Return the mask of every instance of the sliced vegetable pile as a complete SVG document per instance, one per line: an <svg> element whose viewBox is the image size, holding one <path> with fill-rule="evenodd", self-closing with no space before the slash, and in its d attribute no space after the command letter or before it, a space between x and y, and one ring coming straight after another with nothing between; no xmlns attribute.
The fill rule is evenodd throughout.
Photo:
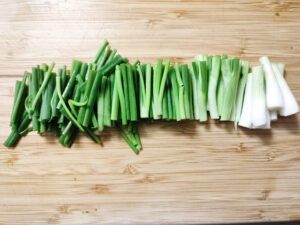
<svg viewBox="0 0 300 225"><path fill-rule="evenodd" d="M14 101L10 125L12 130L4 145L11 148L16 145L20 138L30 131L36 131L41 134L51 132L59 137L59 142L65 146L71 146L77 134L81 132L97 143L101 143L99 132L103 131L104 127L117 127L121 135L136 154L142 147L138 131L137 123L143 119L186 120L192 120L207 121L209 112L210 118L225 121L233 121L235 126L239 125L244 127L270 129L270 120L276 120L278 115L287 116L297 113L299 109L297 102L287 84L284 78L284 65L271 63L266 56L260 58L261 65L253 67L250 72L249 62L234 58L229 58L225 55L217 56L197 55L190 65L176 63L172 66L170 61L159 59L156 65L142 64L138 61L133 64L129 64L127 59L115 54L117 50L112 50L107 41L105 40L92 62L88 63L73 60L69 71L66 66L53 73L54 64L34 67L31 72L25 72L22 81L16 81Z"/></svg>

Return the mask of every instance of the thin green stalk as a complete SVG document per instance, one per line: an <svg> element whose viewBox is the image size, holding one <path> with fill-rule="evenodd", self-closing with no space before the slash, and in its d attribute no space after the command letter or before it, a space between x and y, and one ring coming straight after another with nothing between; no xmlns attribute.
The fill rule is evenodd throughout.
<svg viewBox="0 0 300 225"><path fill-rule="evenodd" d="M20 88L22 84L22 82L17 80L15 84L14 97L13 103L13 107L14 109L17 100L18 94L20 90Z"/></svg>
<svg viewBox="0 0 300 225"><path fill-rule="evenodd" d="M219 78L221 63L221 57L219 56L214 56L212 59L212 63L211 74L209 78L208 95L209 109L210 113L210 117L213 119L218 119L219 117L219 115L217 107L217 96L216 98L217 92L217 87Z"/></svg>
<svg viewBox="0 0 300 225"><path fill-rule="evenodd" d="M98 129L99 131L103 131L104 127L104 98L106 89L107 77L105 76L103 76L99 95L98 94L97 105L97 113L98 125Z"/></svg>
<svg viewBox="0 0 300 225"><path fill-rule="evenodd" d="M134 85L135 89L135 94L137 97L139 94L139 75L137 71L137 68L135 66L131 66L133 74ZM139 109L139 105L138 96L137 98L137 109Z"/></svg>
<svg viewBox="0 0 300 225"><path fill-rule="evenodd" d="M178 86L179 90L179 111L180 119L184 119L186 118L185 116L184 99L184 84L183 84L180 72L179 64L177 63L175 63L175 69L177 82L179 87Z"/></svg>
<svg viewBox="0 0 300 225"><path fill-rule="evenodd" d="M36 68L32 68L32 73L30 77L29 93L29 97L32 101L36 95L38 91L38 69ZM32 126L35 131L39 130L39 123L38 118L39 114L37 109L35 109L32 115Z"/></svg>
<svg viewBox="0 0 300 225"><path fill-rule="evenodd" d="M139 92L140 108L141 118L148 118L149 115L146 115L145 108L146 94L146 90L144 78L144 74L140 65L139 66L138 64L137 69L139 76Z"/></svg>
<svg viewBox="0 0 300 225"><path fill-rule="evenodd" d="M128 91L129 89L128 94L129 98L130 118L131 121L136 121L137 119L137 109L136 98L136 94L134 82L132 68L132 66L128 64L126 66L127 71L127 75Z"/></svg>
<svg viewBox="0 0 300 225"><path fill-rule="evenodd" d="M48 83L46 87L43 92L42 97L41 107L40 111L40 115L39 120L42 121L49 121L51 118L51 101L54 89L55 89L55 76L57 76L53 73L51 73Z"/></svg>
<svg viewBox="0 0 300 225"><path fill-rule="evenodd" d="M97 63L99 59L103 53L107 45L108 45L108 42L109 41L105 40L104 41L100 48L95 56L93 60L93 63Z"/></svg>
<svg viewBox="0 0 300 225"><path fill-rule="evenodd" d="M207 58L206 64L207 62L206 66L207 64L207 74L208 88L209 86L210 80L212 69L212 58L214 57L210 56ZM210 111L209 100L207 97L207 111ZM207 94L208 96L208 93Z"/></svg>
<svg viewBox="0 0 300 225"><path fill-rule="evenodd" d="M224 82L225 88L225 92L223 98L222 109L221 120L230 120L233 110L235 104L239 81L240 75L240 67L239 63L240 63L239 59L228 59L231 64L229 71L229 80L227 86Z"/></svg>
<svg viewBox="0 0 300 225"><path fill-rule="evenodd" d="M193 83L192 76L188 68L189 84L189 99L190 105L191 119L194 119L194 112L193 97Z"/></svg>
<svg viewBox="0 0 300 225"><path fill-rule="evenodd" d="M65 66L63 66L62 73L61 81L61 85L62 91L64 90L68 81L69 77L67 73L67 67Z"/></svg>
<svg viewBox="0 0 300 225"><path fill-rule="evenodd" d="M105 63L111 50L110 51L110 46L106 46L104 51L103 54L102 54L97 62L97 68L101 68Z"/></svg>
<svg viewBox="0 0 300 225"><path fill-rule="evenodd" d="M85 88L84 93L81 97L80 101L82 101L89 98L90 92L92 88L94 80L95 80L95 76L96 74L94 70L90 70L89 73L87 82ZM80 107L78 115L78 122L81 124L83 124L85 116L87 106L86 105L82 107Z"/></svg>
<svg viewBox="0 0 300 225"><path fill-rule="evenodd" d="M17 102L20 102L18 108L19 108L17 112L16 120L13 125L11 120L10 123L11 128L12 126L12 130L15 130L18 126L20 122L21 117L24 111L24 107L27 112L29 112L28 108L30 108L30 104L27 103L27 101L29 98L29 96L26 97L26 84L24 88L24 93L22 96L20 101L18 101L18 96L21 89L22 83L21 81L16 81L14 96L13 108L12 112L13 114L14 109L16 106ZM25 97L25 104L22 104L22 103L24 100ZM12 113L11 116L12 118ZM29 116L30 118L30 115Z"/></svg>
<svg viewBox="0 0 300 225"><path fill-rule="evenodd" d="M188 119L192 119L192 112L190 110L190 104L191 104L189 100L190 100L189 93L190 93L189 86L189 79L188 68L187 64L182 64L180 68L181 70L182 78L184 86L184 97L183 95L184 100L184 104L185 118Z"/></svg>
<svg viewBox="0 0 300 225"><path fill-rule="evenodd" d="M78 62L77 60L73 59L72 62L71 67L70 74L73 74L73 72Z"/></svg>
<svg viewBox="0 0 300 225"><path fill-rule="evenodd" d="M121 126L118 126L118 129L121 135L126 142L134 152L134 153L138 154L139 152L139 151L130 139L129 139L124 131Z"/></svg>
<svg viewBox="0 0 300 225"><path fill-rule="evenodd" d="M179 91L178 82L176 78L176 73L174 69L172 67L171 77L172 89L174 102L175 108L175 117L177 121L181 120L181 118L179 106Z"/></svg>
<svg viewBox="0 0 300 225"><path fill-rule="evenodd" d="M104 107L103 125L106 126L110 127L112 126L111 121L111 87L112 83L111 80L112 76L111 76L107 79L106 90L105 88L104 99Z"/></svg>
<svg viewBox="0 0 300 225"><path fill-rule="evenodd" d="M53 69L55 65L55 64L56 63L52 62L47 72L45 77L44 78L43 82L34 99L33 100L31 110L33 111L35 108L42 94L42 93L46 87L46 86L48 82L51 77L51 74Z"/></svg>
<svg viewBox="0 0 300 225"><path fill-rule="evenodd" d="M206 121L207 119L207 99L208 87L208 83L207 70L206 61L199 61L197 62L198 66L198 81L197 86L199 91L198 92L198 97L199 115L199 120L202 121Z"/></svg>
<svg viewBox="0 0 300 225"><path fill-rule="evenodd" d="M119 109L119 97L117 85L116 79L116 75L114 75L116 74L112 75L112 80L111 84L112 84L111 86L113 87L113 91L111 93L113 94L112 99L112 107L111 116L111 120L116 121L118 119Z"/></svg>
<svg viewBox="0 0 300 225"><path fill-rule="evenodd" d="M119 97L120 102L121 114L122 124L125 125L127 124L127 118L126 111L125 98L122 83L121 73L120 66L116 66L116 71L115 76L116 81L115 81L117 85L117 89Z"/></svg>
<svg viewBox="0 0 300 225"><path fill-rule="evenodd" d="M159 103L163 104L162 103L162 102L163 101L159 102L159 98L160 86L162 77L163 67L162 63L163 61L162 59L158 59L158 62L156 66L154 66L153 81L153 97L152 102L153 112L153 117L154 119L158 119L161 117L162 113L162 106L161 104L159 108Z"/></svg>
<svg viewBox="0 0 300 225"><path fill-rule="evenodd" d="M151 64L146 64L146 72L145 70L146 76L146 83L144 80L144 74L141 66L138 66L137 70L138 70L140 81L140 110L141 118L149 118L150 105L151 101L151 89L152 71Z"/></svg>
<svg viewBox="0 0 300 225"><path fill-rule="evenodd" d="M16 98L14 106L12 112L10 124L13 129L15 129L18 125L17 123L18 117L20 114L21 106L22 102L21 101L24 96L24 95L26 88L26 84L27 78L29 74L28 72L25 72L23 78L22 82L20 86L20 90L18 92L17 98Z"/></svg>
<svg viewBox="0 0 300 225"><path fill-rule="evenodd" d="M167 90L166 87L164 92L166 93L163 95L162 106L162 118L165 119L169 119L168 114L168 99L167 94Z"/></svg>
<svg viewBox="0 0 300 225"><path fill-rule="evenodd" d="M219 116L223 115L222 114L222 112L223 98L225 90L224 89L224 79L221 77L220 76L219 83L217 89L217 105Z"/></svg>
<svg viewBox="0 0 300 225"><path fill-rule="evenodd" d="M173 110L173 102L172 97L173 99L172 94L171 85L170 76L167 80L166 85L167 89L166 87L167 93L167 103L168 119L170 120L174 119Z"/></svg>
<svg viewBox="0 0 300 225"><path fill-rule="evenodd" d="M56 108L59 101L59 100L56 88L55 87L51 100L51 119L56 118L54 117L58 117L58 109ZM59 72L61 77L62 75L63 70L61 68L60 70L59 68L58 72L58 74Z"/></svg>
<svg viewBox="0 0 300 225"><path fill-rule="evenodd" d="M151 64L148 64L147 63L145 72L146 76L146 82L145 89L146 87L145 104L144 106L145 110L144 114L145 116L149 115L150 106L151 100L151 87L152 73L152 69Z"/></svg>
<svg viewBox="0 0 300 225"><path fill-rule="evenodd" d="M159 90L158 105L157 104L158 109L157 110L159 115L161 115L161 112L162 102L165 91L164 92L165 88L166 82L169 71L170 64L170 60L167 60L165 65L163 75L161 81Z"/></svg>
<svg viewBox="0 0 300 225"><path fill-rule="evenodd" d="M127 69L126 64L121 64L120 67L122 80L124 91L125 102L126 112L127 120L130 120L130 109L129 96L131 93L129 91L128 86Z"/></svg>
<svg viewBox="0 0 300 225"><path fill-rule="evenodd" d="M103 76L101 70L98 70L94 81L93 85L89 94L88 102L86 108L83 124L83 126L87 127L89 124L91 120L91 114L94 108L94 107L98 93L100 84Z"/></svg>
<svg viewBox="0 0 300 225"><path fill-rule="evenodd" d="M195 119L198 120L200 119L199 106L199 99L198 101L199 92L200 90L198 89L199 75L197 66L196 62L191 62L190 66L190 70L192 82L193 87L192 88L193 92L192 97L193 97L194 115Z"/></svg>

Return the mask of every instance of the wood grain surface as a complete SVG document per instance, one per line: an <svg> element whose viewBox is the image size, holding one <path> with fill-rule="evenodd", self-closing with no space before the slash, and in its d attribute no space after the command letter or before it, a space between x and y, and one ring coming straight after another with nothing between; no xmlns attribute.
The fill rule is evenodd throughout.
<svg viewBox="0 0 300 225"><path fill-rule="evenodd" d="M0 225L71 224L159 224L205 223L251 221L300 220L300 114L287 118L281 118L272 125L272 131L247 130L240 128L236 132L232 124L213 121L201 124L196 122L157 122L140 124L140 132L144 148L139 156L134 155L115 130L106 130L103 135L104 147L98 146L83 136L78 139L71 149L61 147L56 138L49 136L41 137L34 133L23 138L16 149L7 149L1 145L0 150ZM216 54L227 54L251 61L251 65L257 65L259 56L269 55L272 61L286 63L286 78L299 103L300 96L300 0L288 1L220 1L103 1L93 0L85 1L73 0L1 0L0 8L0 143L4 141L9 132L9 123L15 80L21 78L23 72L40 63L55 61L59 67L65 64L70 66L72 58L87 61L91 60L104 38L108 39L113 47L132 61L139 59L143 62L155 62L158 57L168 58L181 63L192 61L194 55L201 53Z"/></svg>

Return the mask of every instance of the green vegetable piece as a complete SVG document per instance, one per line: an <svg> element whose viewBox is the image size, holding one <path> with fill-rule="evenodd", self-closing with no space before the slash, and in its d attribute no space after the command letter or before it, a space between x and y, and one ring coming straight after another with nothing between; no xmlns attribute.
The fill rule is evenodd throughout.
<svg viewBox="0 0 300 225"><path fill-rule="evenodd" d="M97 107L97 113L98 125L98 129L99 131L103 131L104 127L104 105L105 97L104 99L106 89L107 77L105 76L103 76L99 95L98 94Z"/></svg>
<svg viewBox="0 0 300 225"><path fill-rule="evenodd" d="M128 64L126 65L127 75L128 91L130 115L130 120L133 121L137 121L137 109L136 96L136 92L134 82L132 67L132 66Z"/></svg>
<svg viewBox="0 0 300 225"><path fill-rule="evenodd" d="M202 121L206 121L207 119L207 102L208 84L207 69L205 61L199 61L197 62L198 66L198 77L199 77L197 85L199 91L198 94L199 94L198 97L199 115L199 120Z"/></svg>
<svg viewBox="0 0 300 225"><path fill-rule="evenodd" d="M124 91L125 102L126 112L127 120L130 120L130 109L129 96L130 92L129 94L128 84L127 71L126 64L121 64L120 67L122 80Z"/></svg>
<svg viewBox="0 0 300 225"><path fill-rule="evenodd" d="M175 67L176 77L178 85L179 93L179 111L180 119L184 119L186 118L185 115L184 98L184 85L182 81L180 70L179 64L177 63L175 63Z"/></svg>
<svg viewBox="0 0 300 225"><path fill-rule="evenodd" d="M121 113L122 124L125 125L127 124L127 118L126 111L125 98L122 83L121 73L120 66L116 66L115 80L120 103Z"/></svg>
<svg viewBox="0 0 300 225"><path fill-rule="evenodd" d="M184 97L184 106L185 118L188 119L192 119L192 114L190 106L193 103L191 102L190 101L190 86L189 81L190 83L188 68L187 64L184 64L180 66L182 77L184 88L183 99Z"/></svg>
<svg viewBox="0 0 300 225"><path fill-rule="evenodd" d="M11 124L12 129L15 129L18 125L18 117L20 114L23 107L22 106L22 99L24 96L26 89L26 82L29 75L29 73L27 72L25 72L24 75L22 82L19 89L18 94L15 101L12 112L10 126Z"/></svg>
<svg viewBox="0 0 300 225"><path fill-rule="evenodd" d="M224 73L227 73L227 75L222 77L226 78L224 80L224 90L222 106L221 115L221 120L230 120L235 107L236 98L238 87L240 76L240 70L239 59L225 59L222 61L222 65L224 64L225 67L228 67ZM222 70L222 74L223 76L223 72Z"/></svg>
<svg viewBox="0 0 300 225"><path fill-rule="evenodd" d="M102 79L102 73L100 69L97 73L94 81L88 98L88 102L86 108L83 124L83 126L88 127L89 124L91 120L91 114L94 108L94 103L95 105L96 100L99 90L100 83Z"/></svg>
<svg viewBox="0 0 300 225"><path fill-rule="evenodd" d="M111 119L111 87L112 83L111 78L113 78L113 76L111 76L107 78L107 80L106 87L104 95L104 105L103 109L104 110L103 121L103 125L106 126L110 127L112 126Z"/></svg>
<svg viewBox="0 0 300 225"><path fill-rule="evenodd" d="M219 56L216 56L212 57L211 69L211 73L209 79L208 93L208 97L210 116L213 119L218 119L219 117L219 115L217 107L217 87L219 79L221 64L221 57Z"/></svg>
<svg viewBox="0 0 300 225"><path fill-rule="evenodd" d="M41 86L36 95L34 99L33 100L31 110L32 111L34 110L42 94L42 93L46 87L46 86L48 82L51 77L51 74L53 69L55 65L55 64L56 63L52 62L46 74L46 76L45 76Z"/></svg>
<svg viewBox="0 0 300 225"><path fill-rule="evenodd" d="M85 87L84 94L81 96L80 101L81 102L85 100L83 99L88 99L92 88L95 77L96 74L94 70L90 70L89 73L87 82ZM83 124L86 112L87 106L85 105L81 107L80 108L78 114L78 122L81 124Z"/></svg>
<svg viewBox="0 0 300 225"><path fill-rule="evenodd" d="M48 83L42 95L42 98L41 107L39 120L42 122L46 122L50 120L51 118L51 101L54 89L55 89L55 76L57 76L53 73L51 73L50 76Z"/></svg>
<svg viewBox="0 0 300 225"><path fill-rule="evenodd" d="M244 98L245 91L248 78L249 66L249 62L247 61L241 61L241 63L240 63L242 67L241 72L242 77L240 79L238 87L238 91L236 103L236 109L235 126L239 122L242 110Z"/></svg>
<svg viewBox="0 0 300 225"><path fill-rule="evenodd" d="M130 139L129 139L124 131L121 126L118 126L118 129L121 135L126 142L134 152L136 154L140 153L139 152L139 151Z"/></svg>
<svg viewBox="0 0 300 225"><path fill-rule="evenodd" d="M109 41L105 40L104 41L97 53L93 60L93 63L97 63L99 59L103 53L105 49L108 44L108 42Z"/></svg>

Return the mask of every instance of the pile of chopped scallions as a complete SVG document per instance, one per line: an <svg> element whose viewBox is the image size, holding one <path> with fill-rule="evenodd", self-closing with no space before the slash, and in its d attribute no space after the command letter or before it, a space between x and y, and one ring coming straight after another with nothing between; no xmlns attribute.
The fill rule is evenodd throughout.
<svg viewBox="0 0 300 225"><path fill-rule="evenodd" d="M133 64L129 64L127 59L116 54L116 49L112 50L107 41L105 40L92 62L88 63L73 60L69 71L65 66L54 73L54 63L34 67L31 72L25 72L22 81L16 81L13 107L10 125L12 130L4 145L11 148L16 145L20 138L29 132L36 131L41 134L50 132L59 137L59 142L65 146L71 146L77 134L81 132L97 143L102 143L99 134L106 127L116 127L124 139L136 154L141 150L142 146L138 130L138 122L145 119L164 120L197 120L201 122L208 120L208 113L212 119L219 119L223 121L232 121L236 125L251 128L269 129L271 121L276 120L278 115L283 116L289 116L298 112L299 108L296 100L284 79L284 65L270 62L266 56L260 58L261 65L253 67L250 72L249 62L234 58L229 58L225 55L219 56L196 55L194 61L189 64L171 64L170 60L166 60L164 64L162 59L158 59L157 65L141 64L138 60Z"/></svg>

